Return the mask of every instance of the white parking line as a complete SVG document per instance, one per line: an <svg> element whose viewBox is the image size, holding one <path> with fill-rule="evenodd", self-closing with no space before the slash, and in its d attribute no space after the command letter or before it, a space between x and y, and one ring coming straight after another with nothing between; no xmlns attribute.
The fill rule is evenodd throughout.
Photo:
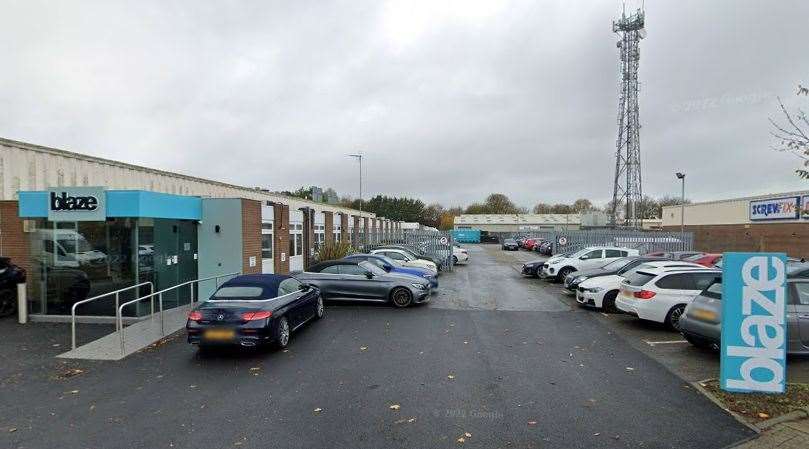
<svg viewBox="0 0 809 449"><path fill-rule="evenodd" d="M672 344L689 343L685 340L680 340L660 341L649 341L645 340L643 341L651 346L666 344Z"/></svg>

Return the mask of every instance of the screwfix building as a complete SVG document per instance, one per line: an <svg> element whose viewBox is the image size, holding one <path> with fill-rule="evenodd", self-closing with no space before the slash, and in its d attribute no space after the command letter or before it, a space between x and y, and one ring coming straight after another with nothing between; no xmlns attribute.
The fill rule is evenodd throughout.
<svg viewBox="0 0 809 449"><path fill-rule="evenodd" d="M684 220L685 230L694 233L694 248L707 252L749 251L786 252L790 257L809 258L809 190L688 204L684 208ZM663 207L663 228L670 231L681 229L681 207L677 206Z"/></svg>
<svg viewBox="0 0 809 449"><path fill-rule="evenodd" d="M0 254L26 270L28 309L32 316L65 316L76 301L144 282L151 282L156 291L191 280L227 273L283 273L305 269L313 260L317 248L325 242L342 240L356 242L382 238L399 231L399 224L370 213L271 193L267 191L198 178L0 138ZM113 315L112 305L107 301L89 303L81 315ZM176 291L164 299L168 308L188 300ZM129 298L139 292L129 291Z"/></svg>

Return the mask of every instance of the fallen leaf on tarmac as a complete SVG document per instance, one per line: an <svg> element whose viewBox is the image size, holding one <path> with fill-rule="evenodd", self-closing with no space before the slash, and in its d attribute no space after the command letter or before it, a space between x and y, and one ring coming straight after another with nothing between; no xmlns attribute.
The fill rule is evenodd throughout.
<svg viewBox="0 0 809 449"><path fill-rule="evenodd" d="M569 353L569 358L573 358L573 353Z"/></svg>
<svg viewBox="0 0 809 449"><path fill-rule="evenodd" d="M626 367L626 370L629 371L633 371L636 369L632 367Z"/></svg>
<svg viewBox="0 0 809 449"><path fill-rule="evenodd" d="M368 349L366 346L361 346L360 349L362 351L364 351Z"/></svg>
<svg viewBox="0 0 809 449"><path fill-rule="evenodd" d="M761 412L759 412L758 415L759 418L764 419L769 418L770 416L769 414Z"/></svg>
<svg viewBox="0 0 809 449"><path fill-rule="evenodd" d="M8 432L11 433L18 431L16 427L11 427L13 428L9 428Z"/></svg>
<svg viewBox="0 0 809 449"><path fill-rule="evenodd" d="M189 388L193 389L197 387L196 385L189 385Z"/></svg>
<svg viewBox="0 0 809 449"><path fill-rule="evenodd" d="M455 378L455 376L451 374L446 377L451 380Z"/></svg>
<svg viewBox="0 0 809 449"><path fill-rule="evenodd" d="M462 343L467 344L468 344L468 341L465 341Z"/></svg>
<svg viewBox="0 0 809 449"><path fill-rule="evenodd" d="M412 423L416 421L416 418L414 417L412 418L405 418L398 420L394 422L395 424Z"/></svg>
<svg viewBox="0 0 809 449"><path fill-rule="evenodd" d="M600 433L595 433L592 435L596 436L600 436Z"/></svg>
<svg viewBox="0 0 809 449"><path fill-rule="evenodd" d="M464 433L464 436L467 438L471 438L472 436L472 434L468 432Z"/></svg>
<svg viewBox="0 0 809 449"><path fill-rule="evenodd" d="M463 437L461 437L456 440L459 443L463 444L465 442L465 438Z"/></svg>
<svg viewBox="0 0 809 449"><path fill-rule="evenodd" d="M537 421L528 421L528 425L532 426L537 424Z"/></svg>
<svg viewBox="0 0 809 449"><path fill-rule="evenodd" d="M620 435L614 435L612 438L616 440L620 439Z"/></svg>
<svg viewBox="0 0 809 449"><path fill-rule="evenodd" d="M398 410L400 409L400 405L398 404L394 404L388 407L392 410Z"/></svg>
<svg viewBox="0 0 809 449"><path fill-rule="evenodd" d="M281 352L286 353L290 350L286 349L285 349Z"/></svg>
<svg viewBox="0 0 809 449"><path fill-rule="evenodd" d="M416 418L411 418L406 421L409 423L411 423L416 421Z"/></svg>
<svg viewBox="0 0 809 449"><path fill-rule="evenodd" d="M89 409L91 411L93 411L95 409L95 405L94 404L90 406Z"/></svg>
<svg viewBox="0 0 809 449"><path fill-rule="evenodd" d="M312 411L319 414L322 410L322 408L318 408L320 407L316 408Z"/></svg>
<svg viewBox="0 0 809 449"><path fill-rule="evenodd" d="M79 392L79 390L71 390L70 393L73 394L78 394Z"/></svg>

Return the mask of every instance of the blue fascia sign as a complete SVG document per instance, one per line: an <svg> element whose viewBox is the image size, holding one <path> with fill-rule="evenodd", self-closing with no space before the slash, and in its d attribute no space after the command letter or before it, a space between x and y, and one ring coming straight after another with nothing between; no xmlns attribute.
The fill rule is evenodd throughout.
<svg viewBox="0 0 809 449"><path fill-rule="evenodd" d="M723 255L721 340L720 383L723 390L734 392L750 392L781 393L785 392L787 331L786 326L786 255L782 253L738 253L730 252Z"/></svg>
<svg viewBox="0 0 809 449"><path fill-rule="evenodd" d="M751 221L774 220L794 220L799 218L800 212L800 202L801 198L798 196L791 196L793 197L773 198L761 200L751 201L749 207L749 217Z"/></svg>
<svg viewBox="0 0 809 449"><path fill-rule="evenodd" d="M47 190L47 215L49 221L104 221L106 217L106 195L103 187L54 187Z"/></svg>

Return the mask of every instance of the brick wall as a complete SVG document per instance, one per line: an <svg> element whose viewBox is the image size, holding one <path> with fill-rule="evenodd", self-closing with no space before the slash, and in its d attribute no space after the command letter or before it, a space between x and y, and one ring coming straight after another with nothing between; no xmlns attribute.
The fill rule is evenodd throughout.
<svg viewBox="0 0 809 449"><path fill-rule="evenodd" d="M23 231L23 220L19 218L18 205L18 201L0 201L0 256L5 257L9 257L13 263L23 268L30 273L31 271L29 252L29 243L26 235Z"/></svg>
<svg viewBox="0 0 809 449"><path fill-rule="evenodd" d="M289 273L289 241L290 237L289 230L289 205L275 204L274 207L274 268L276 274L285 274ZM285 260L282 261L281 256L282 251L285 255Z"/></svg>
<svg viewBox="0 0 809 449"><path fill-rule="evenodd" d="M243 266L243 274L256 274L261 273L261 202L247 199L242 199L242 236L243 246L242 250ZM250 267L250 257L253 257L255 265Z"/></svg>
<svg viewBox="0 0 809 449"><path fill-rule="evenodd" d="M324 221L325 243L328 244L333 243L334 239L333 230L334 230L333 221L333 212L328 211L324 211Z"/></svg>
<svg viewBox="0 0 809 449"><path fill-rule="evenodd" d="M353 232L352 241L356 243L355 244L359 242L360 222L360 217L358 216L352 216L351 218L353 221Z"/></svg>
<svg viewBox="0 0 809 449"><path fill-rule="evenodd" d="M348 214L344 213L340 213L341 233L341 238L340 236L341 241L347 242L348 240Z"/></svg>
<svg viewBox="0 0 809 449"><path fill-rule="evenodd" d="M784 252L793 257L802 257L809 258L809 223L761 223L760 224L706 225L686 226L684 230L694 233L694 248L702 251L718 253L728 251L751 251ZM680 231L680 226L665 226L664 231Z"/></svg>

